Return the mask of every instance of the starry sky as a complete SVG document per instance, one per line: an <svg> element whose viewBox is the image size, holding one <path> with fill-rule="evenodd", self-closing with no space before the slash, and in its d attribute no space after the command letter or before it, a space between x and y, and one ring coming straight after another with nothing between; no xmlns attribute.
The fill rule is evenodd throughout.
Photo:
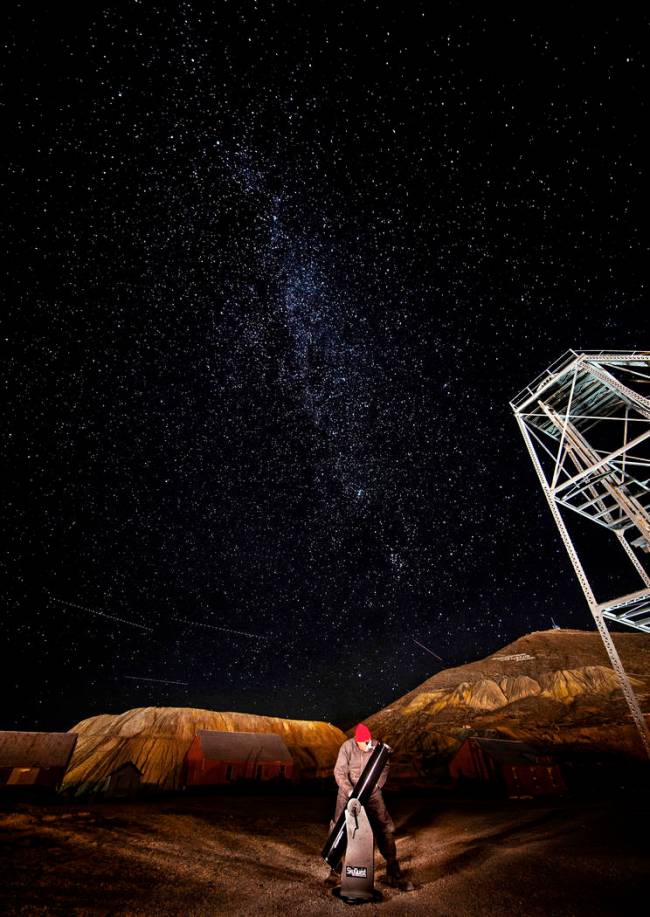
<svg viewBox="0 0 650 917"><path fill-rule="evenodd" d="M295 2L132 3L9 5L4 11L5 165L3 387L8 397L2 441L5 493L4 674L10 674L0 728L66 729L85 716L148 705L180 705L328 720L347 727L444 668L474 660L535 629L594 626L509 409L509 400L567 348L647 349L650 336L647 278L650 241L646 228L649 15L574 6L528 13L451 3ZM622 575L590 531L577 530L605 598Z"/></svg>

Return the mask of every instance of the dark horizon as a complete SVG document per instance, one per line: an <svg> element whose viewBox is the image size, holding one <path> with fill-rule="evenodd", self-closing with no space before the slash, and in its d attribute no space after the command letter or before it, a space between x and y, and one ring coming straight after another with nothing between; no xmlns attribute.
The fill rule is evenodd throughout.
<svg viewBox="0 0 650 917"><path fill-rule="evenodd" d="M594 626L509 408L510 399L567 349L646 349L650 344L645 207L648 15L484 13L420 4L399 12L390 4L227 4L149 8L137 3L73 10L9 8L4 82L8 91L6 421L6 671L14 671L0 729L68 728L86 716L144 706L190 706L347 723L380 708L440 670L485 656L528 632L558 626L591 630ZM580 520L573 529L601 592L616 595L624 570Z"/></svg>

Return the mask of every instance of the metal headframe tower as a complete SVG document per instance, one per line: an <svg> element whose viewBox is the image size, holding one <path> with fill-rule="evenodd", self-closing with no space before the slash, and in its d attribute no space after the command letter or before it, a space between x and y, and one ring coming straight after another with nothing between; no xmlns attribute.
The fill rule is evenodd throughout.
<svg viewBox="0 0 650 917"><path fill-rule="evenodd" d="M650 753L650 732L605 622L605 618L650 634L650 575L638 554L650 554L650 351L574 351L570 349L510 402L549 506L649 757ZM560 510L570 510L614 534L644 588L604 601L597 601Z"/></svg>

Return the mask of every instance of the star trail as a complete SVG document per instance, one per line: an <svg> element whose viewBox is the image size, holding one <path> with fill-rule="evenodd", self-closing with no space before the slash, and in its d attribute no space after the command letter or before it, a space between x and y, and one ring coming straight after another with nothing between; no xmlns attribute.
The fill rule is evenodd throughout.
<svg viewBox="0 0 650 917"><path fill-rule="evenodd" d="M13 3L5 12L3 81L6 95L4 389L6 647L10 687L2 727L67 729L82 717L156 703L349 722L375 711L442 668L478 658L535 629L593 626L511 415L509 399L568 348L647 348L650 343L645 216L648 16L642 13L472 11L453 4L244 2L106 5L44 9ZM595 576L612 595L619 572L595 555Z"/></svg>

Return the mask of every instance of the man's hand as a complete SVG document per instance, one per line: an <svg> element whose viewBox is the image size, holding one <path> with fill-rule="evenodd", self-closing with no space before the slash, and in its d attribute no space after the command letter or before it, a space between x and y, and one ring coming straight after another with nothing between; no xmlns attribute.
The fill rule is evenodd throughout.
<svg viewBox="0 0 650 917"><path fill-rule="evenodd" d="M358 799L356 798L350 798L347 804L347 808L349 812L353 815L358 815L362 807Z"/></svg>

